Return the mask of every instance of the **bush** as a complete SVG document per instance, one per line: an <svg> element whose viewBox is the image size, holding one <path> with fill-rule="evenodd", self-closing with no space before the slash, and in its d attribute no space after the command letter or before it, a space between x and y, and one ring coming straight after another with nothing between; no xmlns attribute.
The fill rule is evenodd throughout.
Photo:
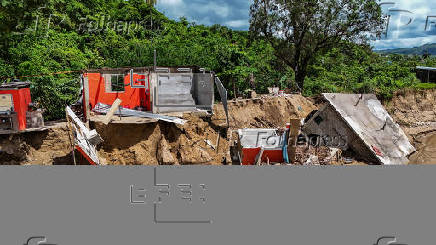
<svg viewBox="0 0 436 245"><path fill-rule="evenodd" d="M414 88L419 89L434 89L436 88L436 84L434 83L418 83L414 85Z"/></svg>

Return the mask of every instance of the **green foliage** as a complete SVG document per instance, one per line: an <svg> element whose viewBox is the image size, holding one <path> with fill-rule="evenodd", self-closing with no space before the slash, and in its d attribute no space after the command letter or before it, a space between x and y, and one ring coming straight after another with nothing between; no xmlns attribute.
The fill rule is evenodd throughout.
<svg viewBox="0 0 436 245"><path fill-rule="evenodd" d="M67 70L78 70L85 69L90 61L92 61L93 53L87 50L82 51L79 47L80 37L75 33L62 33L50 31L47 38L42 38L36 39L31 35L26 35L13 47L9 48L9 55L14 58L11 63L13 66L16 74L25 75L47 74ZM41 105L46 111L45 115L48 120L63 118L65 106L73 103L77 99L79 86L78 77L77 73L64 75L37 77L31 78L31 91L33 100Z"/></svg>
<svg viewBox="0 0 436 245"><path fill-rule="evenodd" d="M185 18L175 21L169 20L144 0L67 0L21 1L0 0L0 25L2 35L0 39L0 77L28 76L66 71L71 71L110 67L153 66L153 50L156 49L158 54L157 60L159 66L196 65L216 72L228 90L230 98L239 96L248 89L254 89L258 93L268 93L268 87L277 86L283 89L288 87L298 92L295 72L283 60L276 57L277 53L272 44L262 38L253 38L250 32L233 30L219 25L209 27L188 22ZM390 98L395 90L409 87L416 88L428 88L432 86L420 84L412 70L417 65L436 66L436 59L431 57L424 60L420 56L410 57L395 55L385 57L372 52L369 47L356 45L345 41L324 53L313 54L313 62L308 66L303 93L308 96L314 95L324 92L342 92L375 93L382 98ZM79 99L79 72L24 78L31 82L32 99L37 102L46 110L45 115L48 120L60 119L64 117L64 107Z"/></svg>
<svg viewBox="0 0 436 245"><path fill-rule="evenodd" d="M308 75L308 67L314 64L317 56L326 54L330 50L340 46L341 41L364 42L368 40L368 33L373 33L375 36L380 34L384 25L381 9L376 0L285 0L254 0L250 10L250 29L254 35L267 40L273 45L277 57L281 60L295 72L295 80L299 88L303 88L306 76Z"/></svg>
<svg viewBox="0 0 436 245"><path fill-rule="evenodd" d="M419 89L434 89L436 88L436 84L434 83L418 83L414 85L414 88Z"/></svg>
<svg viewBox="0 0 436 245"><path fill-rule="evenodd" d="M414 68L418 65L430 62L431 57L427 60L423 60L419 57L411 57L399 55L382 56L372 52L370 48L349 43L338 49L333 49L324 56L318 57L316 63L311 66L308 78L306 78L305 95L312 95L324 92L340 92L363 93L375 93L382 99L390 99L397 90L410 87L415 87L420 82L414 73Z"/></svg>

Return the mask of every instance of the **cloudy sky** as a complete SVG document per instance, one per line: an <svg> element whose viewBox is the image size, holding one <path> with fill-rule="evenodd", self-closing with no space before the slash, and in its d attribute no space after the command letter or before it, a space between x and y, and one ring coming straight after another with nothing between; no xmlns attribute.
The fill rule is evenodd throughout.
<svg viewBox="0 0 436 245"><path fill-rule="evenodd" d="M414 47L429 43L436 43L436 0L378 0L382 3L382 8L384 12L391 15L389 23L389 30L386 36L379 40L371 43L375 49L406 48ZM207 25L218 24L224 25L236 30L248 30L249 7L252 0L158 0L157 8L169 17L173 19L178 19L184 15L189 21ZM389 2L395 2L395 4L386 4ZM428 23L426 24L428 18Z"/></svg>
<svg viewBox="0 0 436 245"><path fill-rule="evenodd" d="M219 24L227 26L233 29L242 30L248 30L249 8L252 0L158 0L157 8L171 18L178 19L184 15L189 21L207 25Z"/></svg>

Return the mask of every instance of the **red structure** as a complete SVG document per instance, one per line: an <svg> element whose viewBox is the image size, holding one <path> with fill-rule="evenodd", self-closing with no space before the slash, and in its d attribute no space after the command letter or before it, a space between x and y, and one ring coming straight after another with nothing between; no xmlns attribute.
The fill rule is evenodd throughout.
<svg viewBox="0 0 436 245"><path fill-rule="evenodd" d="M110 105L118 98L122 100L121 106L129 109L133 109L140 107L148 111L151 111L150 86L150 75L133 74L134 84L143 87L139 88L131 86L129 74L123 75L95 73L86 73L82 76L88 81L89 97L89 105L91 110L99 103L107 104Z"/></svg>
<svg viewBox="0 0 436 245"><path fill-rule="evenodd" d="M4 121L7 116L17 121L18 126L17 128L15 124L15 129L21 130L25 130L27 128L26 121L26 114L29 110L29 106L32 102L31 100L30 87L30 83L26 82L14 82L0 85L0 112Z"/></svg>
<svg viewBox="0 0 436 245"><path fill-rule="evenodd" d="M81 120L86 121L91 120L91 113L99 103L110 106L119 98L121 101L121 107L133 110L150 112L154 114L161 114L175 112L181 112L201 110L211 114L213 113L215 91L213 86L217 85L219 93L228 116L227 105L227 92L221 82L214 73L198 67L188 67L176 66L174 67L148 67L126 68L106 68L95 70L89 70L81 74L81 79L83 94L81 101L76 104L81 106L83 110L83 116Z"/></svg>
<svg viewBox="0 0 436 245"><path fill-rule="evenodd" d="M279 148L280 149L268 149L263 152L261 160L263 162L279 163L283 163L284 162L283 153L283 149ZM260 147L256 148L243 148L242 151L242 160L241 164L244 165L256 165L255 160L258 154L260 153L261 149Z"/></svg>

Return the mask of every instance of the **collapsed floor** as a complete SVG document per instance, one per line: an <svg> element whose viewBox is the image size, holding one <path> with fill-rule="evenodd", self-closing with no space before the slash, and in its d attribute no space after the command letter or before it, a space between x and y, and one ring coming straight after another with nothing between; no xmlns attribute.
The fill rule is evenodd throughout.
<svg viewBox="0 0 436 245"><path fill-rule="evenodd" d="M304 118L318 107L313 100L297 95L290 95L282 97L265 97L253 99L230 101L229 106L230 130L226 129L225 113L221 105L215 105L215 115L211 118L203 118L190 114L184 114L184 118L189 121L183 126L164 122L156 122L144 124L120 124L112 123L107 126L97 122L90 124L91 128L95 128L104 140L98 151L103 164L114 165L167 165L178 164L183 165L198 164L219 165L232 163L229 151L230 141L236 140L235 130L242 128L269 128L284 127L290 118ZM436 90L410 91L398 93L389 103L385 104L387 110L403 129L417 150L410 158L412 164L435 163L436 129ZM58 123L43 132L34 132L17 135L5 136L0 136L0 165L67 165L72 163L71 147L69 133L65 123ZM307 155L298 160L298 164L303 164L308 159ZM327 157L327 153L320 148L318 155ZM76 154L79 164L86 163ZM351 164L363 164L355 161Z"/></svg>

